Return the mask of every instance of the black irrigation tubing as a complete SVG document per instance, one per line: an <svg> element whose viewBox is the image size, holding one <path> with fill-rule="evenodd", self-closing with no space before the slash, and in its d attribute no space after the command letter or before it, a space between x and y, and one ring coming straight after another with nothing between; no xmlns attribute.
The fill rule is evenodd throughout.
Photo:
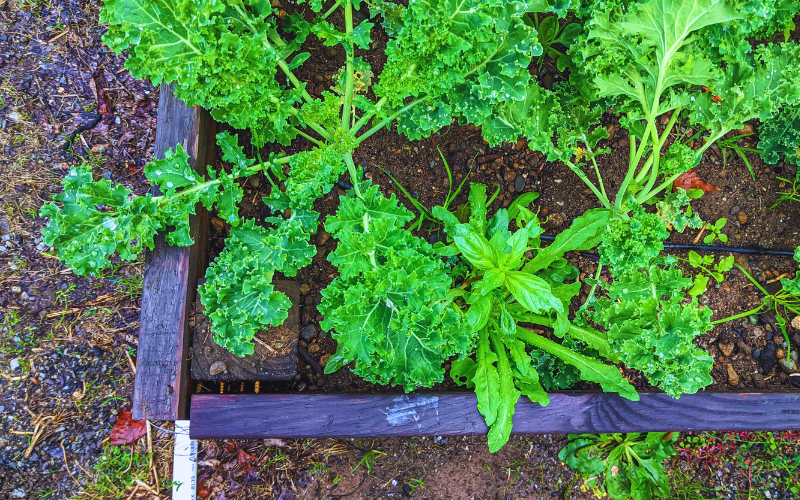
<svg viewBox="0 0 800 500"><path fill-rule="evenodd" d="M793 256L795 251L767 249L756 247L747 248L712 245L678 244L664 244L664 248L670 250L693 250L703 252L726 252L746 254L761 255ZM539 237L545 241L553 241L556 237L543 235Z"/></svg>

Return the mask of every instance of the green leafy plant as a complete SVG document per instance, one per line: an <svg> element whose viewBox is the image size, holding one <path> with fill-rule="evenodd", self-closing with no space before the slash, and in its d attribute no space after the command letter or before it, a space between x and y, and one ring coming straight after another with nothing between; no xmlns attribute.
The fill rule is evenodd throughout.
<svg viewBox="0 0 800 500"><path fill-rule="evenodd" d="M386 199L378 190L378 186L367 181L357 184L341 199L338 213L327 218L325 228L339 240L335 251L328 256L329 261L338 267L340 275L322 292L323 299L318 309L324 316L321 328L334 331L333 336L338 342L338 349L325 366L325 373L333 372L355 360L354 372L367 380L385 384L399 384L407 391L442 381L444 374L443 364L450 356L467 354L474 347L474 333L468 329L460 309L455 306L449 293L453 283L442 260L435 254L431 245L403 228L414 216L393 197Z"/></svg>
<svg viewBox="0 0 800 500"><path fill-rule="evenodd" d="M570 301L580 291L581 282L573 282L578 272L561 257L567 251L591 248L597 244L595 233L609 219L610 211L602 209L589 211L579 218L548 247L541 248L539 237L542 231L536 215L523 205L517 204L511 210L501 209L488 218L486 187L482 184L470 184L468 222L463 222L442 207L434 207L433 214L444 223L450 245L437 244L439 254L462 259L470 266L460 287L451 292L456 304L465 310L465 320L470 329L477 332L477 347L474 357L464 357L452 363L450 374L456 382L474 389L478 399L478 408L490 428L488 442L490 451L497 451L509 438L515 406L520 395L546 406L550 399L541 385L530 351L543 351L578 370L582 380L599 383L604 390L616 392L629 399L638 400L638 394L615 367L603 363L600 358L616 361L616 355L603 334L587 326L579 328L568 320ZM520 324L531 324L554 330L550 336ZM512 233L508 226L513 219L519 228ZM586 352L573 348L576 344L588 346ZM563 339L561 344L550 337Z"/></svg>
<svg viewBox="0 0 800 500"><path fill-rule="evenodd" d="M563 63L558 62L560 58L565 56L565 53L554 46L558 44L568 47L572 42L581 32L581 28L579 24L574 22L561 25L557 16L550 16L541 18L537 13L534 13L534 26L538 35L538 41L543 49L543 53L556 61L562 71ZM543 61L540 57L539 62L540 68Z"/></svg>
<svg viewBox="0 0 800 500"><path fill-rule="evenodd" d="M378 1L371 6L390 36L384 73L376 76L356 51L370 49L372 21L355 22L354 11L361 2L338 1L323 13L320 0L309 4L318 15L309 23L298 13L281 18L268 2L257 0L198 1L177 6L160 0L107 0L100 19L110 25L104 40L115 52L130 51L126 66L136 78L148 78L155 84L174 83L175 95L190 105L200 105L210 110L215 119L250 131L253 146L274 142L286 145L300 136L312 147L291 155L271 154L266 160L246 158L236 137L223 133L217 139L232 172L209 170L206 178L189 168L182 148L147 166L146 177L158 185L164 196L132 196L128 188L104 180L94 181L89 168L78 167L64 180L65 192L41 211L51 221L44 233L45 242L58 248L59 258L79 274L98 273L115 253L125 260L133 259L144 247L152 247L155 233L175 227L166 237L169 244L190 245L189 218L198 202L209 209L213 206L234 228L222 254L211 265L200 293L216 341L239 356L253 353L252 336L260 329L283 322L289 300L270 285L273 275L279 272L290 277L309 262L314 250L307 238L316 231L318 214L311 209L315 200L328 193L346 170L356 183L352 151L365 140L397 120L397 130L411 138L425 137L456 119L481 125L492 119L494 106L523 98L521 91L532 81L526 66L541 51L534 28L525 23L527 5L511 1L451 3L441 0L404 6ZM313 98L295 73L310 56L301 46L310 35L345 52L346 60L330 89ZM236 205L243 193L236 179L262 172L273 188L264 201L274 212L290 213L289 217L269 217L266 226L240 220ZM516 138L513 131L488 128L484 135L494 144ZM336 27L328 19L341 8L345 25ZM376 96L374 102L365 97L371 89ZM374 77L380 78L380 85L372 87Z"/></svg>
<svg viewBox="0 0 800 500"><path fill-rule="evenodd" d="M609 496L616 500L647 500L654 497L670 498L669 477L664 468L664 461L676 453L675 443L679 437L677 433L649 432L645 433L611 434L587 434L569 435L569 442L559 453L559 458L566 463L568 467L578 472L585 481L585 486L600 497Z"/></svg>
<svg viewBox="0 0 800 500"><path fill-rule="evenodd" d="M713 278L717 284L721 284L724 280L724 274L731 270L734 264L734 257L731 255L725 258L720 258L717 262L713 255L700 256L696 251L689 251L687 259L680 259L701 272L696 275L692 288L687 292L692 296L698 296L703 294L707 288L709 282L709 278Z"/></svg>
<svg viewBox="0 0 800 500"><path fill-rule="evenodd" d="M727 218L720 218L713 224L707 225L707 231L710 233L703 237L703 242L708 245L713 244L717 239L723 243L728 243L728 236L722 232L722 231L727 223Z"/></svg>

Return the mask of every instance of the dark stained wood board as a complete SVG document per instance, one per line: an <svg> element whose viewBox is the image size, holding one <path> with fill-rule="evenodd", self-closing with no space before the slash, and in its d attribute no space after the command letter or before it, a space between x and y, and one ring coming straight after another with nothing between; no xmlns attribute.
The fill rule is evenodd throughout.
<svg viewBox="0 0 800 500"><path fill-rule="evenodd" d="M288 380L296 374L299 333L299 312L300 292L298 282L286 280L274 280L275 289L286 294L292 303L287 319L282 325L257 332L254 341L254 353L243 358L231 353L214 342L208 318L202 312L202 305L198 299L196 303L195 325L193 329L191 371L192 379L199 381L255 381Z"/></svg>
<svg viewBox="0 0 800 500"><path fill-rule="evenodd" d="M208 214L198 203L197 214L190 218L191 235L196 243L189 247L174 247L167 245L162 234L156 236L154 249L146 254L136 375L133 399L132 418L140 420L172 420L186 418L188 409L189 379L189 310L194 299L198 275L206 266L208 235ZM189 156L191 167L204 174L207 166L214 161L216 124L207 112L199 107L187 107L173 95L172 85L161 85L160 92L155 149L156 158L162 158L166 150L181 144ZM154 186L152 194L160 194Z"/></svg>
<svg viewBox="0 0 800 500"><path fill-rule="evenodd" d="M477 409L475 395L467 393L435 394L301 394L193 395L191 405L191 438L198 439L294 438L477 435L487 434L488 429ZM640 402L632 402L610 393L551 393L551 403L546 408L522 398L515 408L513 434L556 433L600 433L604 432L781 430L800 429L800 393L705 393L683 396L677 400L662 393L642 393Z"/></svg>

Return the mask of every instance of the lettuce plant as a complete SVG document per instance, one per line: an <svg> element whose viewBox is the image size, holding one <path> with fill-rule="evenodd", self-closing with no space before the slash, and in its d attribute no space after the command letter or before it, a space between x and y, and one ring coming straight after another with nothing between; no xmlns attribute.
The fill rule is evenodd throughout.
<svg viewBox="0 0 800 500"><path fill-rule="evenodd" d="M609 219L610 211L603 209L590 211L579 218L548 247L541 248L539 238L542 231L536 216L526 206L514 205L511 212L501 208L488 221L486 185L472 183L469 196L470 210L469 220L462 222L442 207L434 207L433 214L444 222L450 245L438 247L439 254L459 257L468 263L469 271L461 277L463 284L452 292L457 304L465 311L465 320L470 330L477 332L477 347L474 357L465 357L453 362L450 373L454 380L475 390L479 409L490 429L488 437L489 450L495 452L506 443L510 435L514 410L520 395L524 395L534 402L547 406L549 398L542 386L529 350L542 351L577 369L582 380L599 383L604 390L616 392L629 399L638 400L638 394L616 368L596 359L600 356L614 362L618 359L606 336L590 327L573 325L569 319L569 308L573 297L580 291L581 283L573 281L578 272L561 257L567 251L593 248L597 244L595 226L602 226ZM571 340L588 345L591 354L587 355L569 347ZM543 335L524 324L552 329L552 335ZM519 228L512 232L508 227L513 218ZM570 340L559 344L551 336Z"/></svg>

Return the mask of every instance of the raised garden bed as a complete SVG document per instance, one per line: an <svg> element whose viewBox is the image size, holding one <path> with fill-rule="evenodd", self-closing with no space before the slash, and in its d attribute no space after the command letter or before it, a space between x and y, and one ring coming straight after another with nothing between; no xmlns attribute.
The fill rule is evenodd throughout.
<svg viewBox="0 0 800 500"><path fill-rule="evenodd" d="M626 430L639 414L658 413L651 425L670 429L687 427L684 405L703 407L703 390L758 390L755 395L714 397L706 403L708 413L727 412L747 420L697 419L724 428L800 425L784 417L799 403L790 389L798 384L800 289L796 202L766 211L780 196L799 201L800 179L776 181L771 174L791 176L794 168L776 161L798 164L800 126L800 44L787 40L800 5L772 10L766 18L724 2L709 2L691 13L666 0L647 0L636 5L573 5L566 10L545 4L420 2L364 4L350 1L277 9L261 1L186 4L180 14L156 2L111 2L103 12L111 30L104 39L114 51L131 50L127 66L134 76L175 83L174 94L189 103L205 106L222 124L218 127L199 109L181 109L167 88L156 159L144 167L145 175L164 195L135 197L127 186L93 179L90 163L73 167L64 181L65 191L41 211L51 219L43 238L77 274L96 273L116 254L127 260L149 247L135 416L154 419L185 413L189 392L196 392L194 407L222 413L253 400L270 409L284 404L286 392L382 394L375 407L367 397L302 396L310 411L324 416L328 434L356 432L347 418L372 420L381 404L389 427L471 400L466 394L447 395L460 385L473 389L487 426L490 452L500 450L513 430L563 418L565 406L592 418L572 420L562 430ZM260 427L249 422L247 433L297 435L292 418ZM569 396L556 389L597 390L617 395ZM543 408L515 410L522 395ZM471 426L443 424L442 432L464 432ZM392 395L392 387L427 396ZM699 241L731 246L691 248ZM751 123L759 127L757 152ZM631 416L615 418L613 407Z"/></svg>
<svg viewBox="0 0 800 500"><path fill-rule="evenodd" d="M485 434L488 429L476 406L475 394L446 392L401 394L329 393L298 393L296 384L284 384L271 389L287 393L257 394L253 383L222 385L222 395L217 384L206 384L206 394L197 394L198 385L187 378L191 360L189 346L195 326L190 324L194 286L207 265L207 246L200 244L184 248L159 244L147 257L133 418L165 420L190 417L192 436L198 438L330 437L464 435ZM551 403L546 408L522 398L516 406L513 433L546 433L800 429L800 394L787 383L764 392L709 391L674 399L659 393L643 393L640 401L632 402L613 394L595 392L551 394ZM184 144L188 151L213 152L213 138L217 125L198 108L188 109L175 99L168 87L162 87L156 151L160 154L174 143ZM198 235L208 231L209 217L202 215L194 219L193 226ZM298 360L299 370L316 371L303 359ZM717 387L723 387L726 373L719 369ZM338 388L354 379L344 375ZM737 304L730 304L731 312L741 307ZM260 392L271 390L263 384Z"/></svg>

